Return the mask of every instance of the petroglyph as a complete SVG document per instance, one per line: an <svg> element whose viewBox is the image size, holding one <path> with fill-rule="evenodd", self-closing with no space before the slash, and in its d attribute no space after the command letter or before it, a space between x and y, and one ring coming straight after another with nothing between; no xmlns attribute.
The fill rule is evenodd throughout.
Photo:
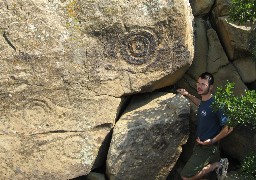
<svg viewBox="0 0 256 180"><path fill-rule="evenodd" d="M155 33L153 29L145 28L133 28L130 30L126 33L125 32L121 41L121 53L123 58L129 63L139 65L152 61L155 59L157 52L157 48L159 41L157 34Z"/></svg>

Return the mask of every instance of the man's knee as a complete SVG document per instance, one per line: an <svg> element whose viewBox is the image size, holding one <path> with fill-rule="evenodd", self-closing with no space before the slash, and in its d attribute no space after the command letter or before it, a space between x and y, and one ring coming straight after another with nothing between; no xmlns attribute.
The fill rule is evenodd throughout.
<svg viewBox="0 0 256 180"><path fill-rule="evenodd" d="M190 179L182 176L181 175L182 180L188 180Z"/></svg>

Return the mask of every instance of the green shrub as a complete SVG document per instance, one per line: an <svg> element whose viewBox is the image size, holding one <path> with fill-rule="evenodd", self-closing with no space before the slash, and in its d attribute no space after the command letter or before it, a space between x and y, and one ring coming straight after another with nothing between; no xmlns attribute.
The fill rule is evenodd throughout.
<svg viewBox="0 0 256 180"><path fill-rule="evenodd" d="M250 154L252 155L247 156L243 162L241 168L241 174L244 174L242 175L249 179L256 179L256 155L254 154Z"/></svg>
<svg viewBox="0 0 256 180"><path fill-rule="evenodd" d="M252 127L254 130L256 127L256 92L253 90L249 90L245 91L245 95L237 96L234 95L233 91L235 83L226 82L225 88L218 87L214 97L215 97L215 102L212 107L216 110L220 108L222 108L224 112L228 117L229 118L228 125L234 127L238 125L238 124L242 124L246 126L248 125Z"/></svg>
<svg viewBox="0 0 256 180"><path fill-rule="evenodd" d="M245 95L237 96L234 95L233 91L235 84L233 83L227 82L227 83L224 88L218 87L214 97L215 97L215 102L212 107L216 110L220 108L224 109L224 113L229 117L228 125L234 127L240 124L251 127L256 130L256 92L253 90L249 91L249 90L245 91ZM255 153L252 153L252 154L246 157L242 164L241 168L241 172L242 176L249 180L250 179L251 180L256 179L256 157Z"/></svg>
<svg viewBox="0 0 256 180"><path fill-rule="evenodd" d="M232 0L232 4L231 9L229 15L231 21L235 22L244 23L248 21L253 22L256 20L256 1L254 0Z"/></svg>

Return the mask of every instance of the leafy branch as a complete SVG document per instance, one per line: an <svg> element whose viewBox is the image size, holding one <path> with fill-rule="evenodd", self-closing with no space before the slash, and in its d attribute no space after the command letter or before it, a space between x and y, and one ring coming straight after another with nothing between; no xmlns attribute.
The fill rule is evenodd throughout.
<svg viewBox="0 0 256 180"><path fill-rule="evenodd" d="M253 129L256 129L256 94L255 90L249 90L245 91L245 95L237 96L235 96L233 91L235 83L226 82L225 88L218 87L215 96L215 102L212 107L216 110L220 108L222 108L227 117L229 118L228 125L234 127L240 124L247 126L248 125L252 126Z"/></svg>

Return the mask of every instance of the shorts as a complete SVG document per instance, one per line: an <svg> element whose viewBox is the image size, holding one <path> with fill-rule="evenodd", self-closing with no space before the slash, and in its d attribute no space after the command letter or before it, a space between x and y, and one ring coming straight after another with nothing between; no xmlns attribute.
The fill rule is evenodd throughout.
<svg viewBox="0 0 256 180"><path fill-rule="evenodd" d="M186 164L181 172L181 176L189 178L194 176L198 174L203 168L209 164L216 162L217 162L220 160L220 156L219 145L217 145L205 146L196 144L193 149L193 151L192 155Z"/></svg>

